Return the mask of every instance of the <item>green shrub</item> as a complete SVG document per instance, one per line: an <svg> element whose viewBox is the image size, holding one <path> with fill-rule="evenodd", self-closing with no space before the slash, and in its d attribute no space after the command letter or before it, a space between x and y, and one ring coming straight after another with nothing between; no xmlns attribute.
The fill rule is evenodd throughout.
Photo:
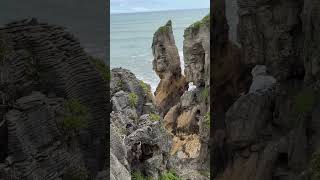
<svg viewBox="0 0 320 180"><path fill-rule="evenodd" d="M97 58L91 57L90 56L90 61L94 64L96 68L101 75L104 80L104 81L109 82L110 82L110 70L108 65L106 64L101 60Z"/></svg>
<svg viewBox="0 0 320 180"><path fill-rule="evenodd" d="M28 56L25 62L25 73L26 77L28 80L32 80L36 81L40 80L40 66L36 58L31 49L26 49L27 55Z"/></svg>
<svg viewBox="0 0 320 180"><path fill-rule="evenodd" d="M65 180L87 180L88 178L88 173L86 169L79 167L69 167L64 171L62 179Z"/></svg>
<svg viewBox="0 0 320 180"><path fill-rule="evenodd" d="M150 88L150 86L141 80L140 83L140 85L143 89L146 95L147 94L152 94Z"/></svg>
<svg viewBox="0 0 320 180"><path fill-rule="evenodd" d="M1 33L0 36L0 57L1 59L5 59L5 57L9 52L10 50L7 43L8 43L7 40L6 36L5 35Z"/></svg>
<svg viewBox="0 0 320 180"><path fill-rule="evenodd" d="M210 127L210 111L209 113L208 111L204 117L205 119L204 120L204 124L206 127Z"/></svg>
<svg viewBox="0 0 320 180"><path fill-rule="evenodd" d="M131 92L131 94L130 92L128 96L129 100L129 103L132 108L134 108L137 104L138 100L138 96L133 92Z"/></svg>
<svg viewBox="0 0 320 180"><path fill-rule="evenodd" d="M87 121L88 115L87 108L83 105L76 99L70 99L66 101L65 100L63 112L61 116L60 124L63 130L68 133L76 133L83 128L87 127L88 123Z"/></svg>
<svg viewBox="0 0 320 180"><path fill-rule="evenodd" d="M168 32L169 31L169 27L167 26L161 26L158 30L158 32Z"/></svg>
<svg viewBox="0 0 320 180"><path fill-rule="evenodd" d="M116 85L122 90L124 89L125 82L121 79L119 79L119 82L118 80Z"/></svg>
<svg viewBox="0 0 320 180"><path fill-rule="evenodd" d="M207 100L209 96L209 92L208 88L204 88L200 93L200 100L202 101L206 101Z"/></svg>
<svg viewBox="0 0 320 180"><path fill-rule="evenodd" d="M318 152L316 153L314 153L311 160L310 165L311 176L311 180L320 180L320 153Z"/></svg>
<svg viewBox="0 0 320 180"><path fill-rule="evenodd" d="M210 23L210 14L206 15L202 20L196 22L190 26L190 27L194 29L198 29L203 26L205 25L209 25Z"/></svg>
<svg viewBox="0 0 320 180"><path fill-rule="evenodd" d="M178 176L174 171L173 171L168 171L164 172L160 177L160 180L183 180L179 177Z"/></svg>
<svg viewBox="0 0 320 180"><path fill-rule="evenodd" d="M152 180L152 178L150 177L146 177L139 171L134 171L132 174L132 175L131 179L134 180Z"/></svg>
<svg viewBox="0 0 320 180"><path fill-rule="evenodd" d="M160 121L161 118L160 115L154 113L150 113L149 115L151 120L154 121Z"/></svg>
<svg viewBox="0 0 320 180"><path fill-rule="evenodd" d="M314 105L315 101L316 95L315 91L311 88L305 88L307 89L303 89L294 99L294 109L299 113L303 113L310 112L312 109Z"/></svg>

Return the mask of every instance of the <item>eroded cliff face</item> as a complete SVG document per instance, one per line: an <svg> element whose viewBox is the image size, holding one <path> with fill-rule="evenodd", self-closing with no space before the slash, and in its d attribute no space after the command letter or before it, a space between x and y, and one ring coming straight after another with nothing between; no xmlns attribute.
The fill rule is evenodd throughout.
<svg viewBox="0 0 320 180"><path fill-rule="evenodd" d="M75 38L61 27L40 23L35 19L30 19L8 24L0 29L1 49L1 134L1 143L6 141L6 146L1 146L1 170L0 177L5 179L9 178L26 179L56 179L60 177L67 178L69 172L84 172L80 176L93 178L103 168L105 159L106 129L106 120L108 116L107 101L107 83ZM79 116L84 119L84 124L79 124L79 130L76 124L67 124L67 117ZM70 127L73 131L66 131ZM75 112L80 114L73 114Z"/></svg>
<svg viewBox="0 0 320 180"><path fill-rule="evenodd" d="M171 143L171 139L163 127L162 121L160 116L153 101L150 86L137 79L133 73L125 69L117 68L111 70L111 96L112 108L110 129L111 129L110 137L111 141L110 148L111 179L120 180L124 180L129 179L138 173L142 176L155 179L159 179L160 175L167 171L167 159L169 155L169 148Z"/></svg>
<svg viewBox="0 0 320 180"><path fill-rule="evenodd" d="M319 135L318 120L318 95L317 46L313 46L317 41L318 33L317 28L317 3L313 1L272 1L238 0L238 13L239 23L237 28L238 32L238 39L241 46L237 48L240 53L241 70L247 74L251 72L251 85L245 85L244 92L227 107L222 119L225 124L223 131L226 135L222 139L222 148L225 152L223 161L219 156L221 151L212 151L214 158L211 166L216 167L214 176L219 180L250 180L295 179L299 180L308 179L315 175L315 169L311 167L315 157L311 155L318 153L319 147L315 139ZM220 39L213 39L213 48L220 48L219 52L227 51L227 47L220 43ZM219 8L221 19L227 20L224 13L224 1L215 2ZM217 32L225 37L227 33L227 28ZM213 21L212 28L217 28L220 21ZM232 58L233 62L240 61L236 58ZM222 91L216 91L218 95ZM222 131L212 132L216 134Z"/></svg>
<svg viewBox="0 0 320 180"><path fill-rule="evenodd" d="M209 105L209 87L210 81L209 76L210 70L209 66L210 62L210 19L209 15L191 25L185 31L184 38L185 38L183 47L185 66L185 78L181 74L180 61L175 43L163 43L163 36L173 40L171 21L166 24L166 26L162 27L155 33L154 44L161 45L152 47L161 47L164 49L172 49L175 59L173 64L167 63L166 66L161 66L161 62L167 58L159 58L161 48L152 48L160 52L154 53L155 60L154 65L158 62L157 67L166 67L162 70L172 78L172 73L167 73L174 69L178 74L176 75L182 77L185 84L193 84L194 88L185 88L185 85L181 89L173 88L177 95L174 100L170 99L164 99L167 110L159 109L164 117L163 122L167 132L172 136L172 143L170 147L169 167L177 172L182 178L191 179L209 179L209 159L208 147L210 122ZM161 76L156 68L154 68L161 78L165 76L164 72ZM164 87L161 81L158 87ZM157 100L157 91L155 94ZM161 53L165 55L167 53Z"/></svg>
<svg viewBox="0 0 320 180"><path fill-rule="evenodd" d="M165 25L159 28L155 33L153 38L152 49L153 54L154 58L153 63L153 68L154 70L160 78L160 83L159 83L155 92L155 102L159 109L164 116L172 106L178 102L180 97L186 89L186 85L185 77L181 73L180 59L177 47L176 47L174 38L172 30L172 22L168 21Z"/></svg>

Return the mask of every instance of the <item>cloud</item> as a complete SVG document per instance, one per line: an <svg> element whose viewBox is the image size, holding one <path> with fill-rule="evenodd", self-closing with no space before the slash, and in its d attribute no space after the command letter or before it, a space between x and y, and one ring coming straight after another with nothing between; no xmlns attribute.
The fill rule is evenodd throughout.
<svg viewBox="0 0 320 180"><path fill-rule="evenodd" d="M151 11L158 10L181 9L185 9L200 8L206 7L209 8L209 6L210 0L111 0L111 13L133 12Z"/></svg>
<svg viewBox="0 0 320 180"><path fill-rule="evenodd" d="M138 12L150 11L153 10L148 8L142 7L135 7L131 8L133 11Z"/></svg>

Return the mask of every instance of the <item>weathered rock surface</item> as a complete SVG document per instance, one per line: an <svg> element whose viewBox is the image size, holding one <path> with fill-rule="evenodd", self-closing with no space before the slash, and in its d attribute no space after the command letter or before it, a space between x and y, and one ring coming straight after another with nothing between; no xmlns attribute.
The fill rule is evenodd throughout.
<svg viewBox="0 0 320 180"><path fill-rule="evenodd" d="M40 23L35 19L10 23L0 29L1 39L1 53L4 53L0 70L2 75L1 80L1 95L2 106L6 106L6 112L1 111L1 115L6 117L6 121L8 141L7 153L12 162L17 178L24 179L55 179L61 177L64 171L71 163L88 168L89 177L94 177L97 172L103 168L105 160L106 129L106 120L109 114L107 107L107 90L106 83L77 40L62 27ZM68 99L76 99L88 109L88 127L81 131L77 145L72 152L66 145L56 125L55 108Z"/></svg>
<svg viewBox="0 0 320 180"><path fill-rule="evenodd" d="M163 116L167 113L170 108L176 104L179 100L179 98L187 88L187 84L184 77L181 73L180 59L177 47L176 48L175 41L173 35L172 29L172 25L171 21L168 21L167 24L159 28L155 33L153 38L152 49L153 54L154 58L153 63L153 68L154 70L160 78L160 82L155 92L155 102Z"/></svg>
<svg viewBox="0 0 320 180"><path fill-rule="evenodd" d="M209 29L210 21L209 14L201 20L193 24L185 30L184 50L185 70L185 75L187 83L196 85L192 88L184 91L179 98L175 105L171 107L164 117L164 126L168 132L173 136L169 160L169 166L177 172L182 178L191 179L208 179L210 175L208 166L210 157L208 151L210 119L209 108L209 98L210 80L209 76L210 70L210 44L209 46L210 33Z"/></svg>
<svg viewBox="0 0 320 180"><path fill-rule="evenodd" d="M111 177L117 180L122 180L122 178L131 178L131 174L135 172L141 172L144 176L158 179L162 173L166 170L167 159L169 154L171 141L168 135L165 131L162 124L160 116L154 106L152 93L150 95L150 87L146 85L139 80L129 71L125 69L113 69L111 72L113 78L111 80L111 88L112 96L111 100L112 104L111 123L111 131L110 135L111 143L111 148L110 150L113 155L115 160L111 161L111 166L120 167L111 172ZM132 105L132 95L136 94L136 102ZM129 171L129 176L125 173Z"/></svg>
<svg viewBox="0 0 320 180"><path fill-rule="evenodd" d="M208 78L210 74L210 18L208 14L206 17L187 28L184 33L184 40L183 47L185 67L185 74L187 82L193 82L194 85L199 86L209 85L210 78Z"/></svg>
<svg viewBox="0 0 320 180"><path fill-rule="evenodd" d="M293 179L297 180L310 179L310 170L309 166L312 159L312 154L319 152L319 144L315 140L319 134L318 111L318 99L317 95L318 87L318 67L317 63L318 49L314 44L318 42L317 22L319 18L316 12L319 3L312 1L271 1L239 0L235 8L238 12L239 23L237 27L237 36L240 46L237 51L242 53L239 59L240 65L237 72L252 73L252 84L243 83L243 93L235 93L239 96L232 100L230 104L225 105L225 118L221 118L226 125L226 129L222 128L223 136L217 139L221 144L221 148L213 148L213 157L214 177L219 180L248 180ZM229 32L226 23L224 0L214 2L217 9L214 13L218 19L210 26L217 32L212 44L220 53L228 50L227 41ZM217 95L226 93L220 89L213 89ZM227 81L225 86L232 86L233 82ZM234 0L226 0L229 5L234 3ZM219 100L230 101L225 96ZM216 53L211 53L214 58ZM218 68L219 64L213 66Z"/></svg>
<svg viewBox="0 0 320 180"><path fill-rule="evenodd" d="M269 75L267 75L266 68L267 67L262 65L258 65L254 67L251 73L253 78L252 83L249 90L249 93L254 93L258 92L265 91L272 89L276 82L276 79L273 77Z"/></svg>

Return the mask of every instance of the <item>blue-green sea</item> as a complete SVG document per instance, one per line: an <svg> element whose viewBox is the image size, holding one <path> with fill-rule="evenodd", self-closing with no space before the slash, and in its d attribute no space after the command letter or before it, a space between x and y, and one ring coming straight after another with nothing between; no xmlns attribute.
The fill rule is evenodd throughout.
<svg viewBox="0 0 320 180"><path fill-rule="evenodd" d="M140 79L151 85L153 92L160 80L152 69L152 62L153 58L151 49L153 34L159 27L165 24L168 20L172 20L173 26L173 30L175 39L183 65L183 36L185 28L186 28L195 22L202 19L206 15L209 13L209 9L197 9L193 10L177 10L153 12L132 13L118 14L111 14L110 37L110 62L111 68L120 67L125 68L130 70Z"/></svg>

